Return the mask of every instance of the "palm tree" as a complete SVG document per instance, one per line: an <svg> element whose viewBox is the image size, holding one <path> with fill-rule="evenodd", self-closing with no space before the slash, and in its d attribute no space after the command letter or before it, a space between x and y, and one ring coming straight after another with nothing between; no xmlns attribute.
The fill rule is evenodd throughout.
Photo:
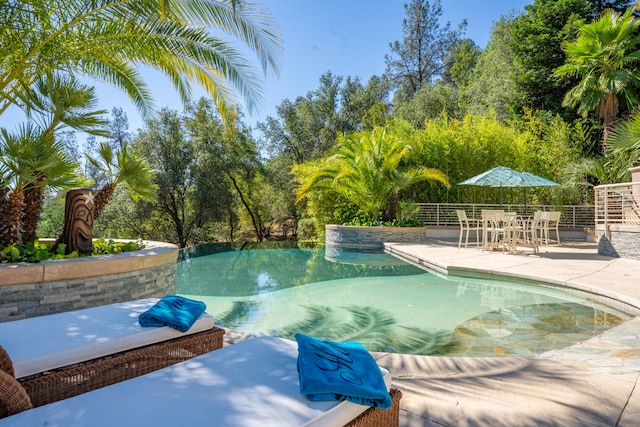
<svg viewBox="0 0 640 427"><path fill-rule="evenodd" d="M98 0L89 2L82 0L17 0L0 2L0 115L12 104L22 105L25 93L43 76L57 72L73 75L79 73L110 84L125 92L146 117L151 112L153 101L140 66L145 66L162 72L172 83L185 102L190 99L192 82L202 86L212 98L222 113L235 104L233 88L245 99L250 111L261 96L258 74L230 40L221 36L223 32L243 43L256 55L264 73L279 74L278 57L281 46L276 27L264 9L241 0Z"/></svg>
<svg viewBox="0 0 640 427"><path fill-rule="evenodd" d="M95 92L95 88L81 83L77 78L58 73L53 73L42 77L31 87L19 96L21 102L29 119L36 122L46 136L54 140L56 132L62 130L65 126L91 135L109 137L109 131L105 129L109 121L103 118L107 111L97 109L98 99Z"/></svg>
<svg viewBox="0 0 640 427"><path fill-rule="evenodd" d="M334 191L349 200L368 215L377 218L382 210L384 214L384 219L391 221L396 219L399 196L399 192L419 182L428 181L433 183L438 182L449 187L449 182L445 174L436 169L421 167L408 169L403 163L412 151L412 147L398 138L391 137L384 128L377 128L371 131L356 133L338 139L336 147L323 164L315 170L298 191L298 201L312 191Z"/></svg>
<svg viewBox="0 0 640 427"><path fill-rule="evenodd" d="M629 8L623 15L611 9L606 10L598 20L580 27L577 40L564 44L564 50L567 56L567 62L555 71L555 76L569 76L581 78L579 83L567 92L563 102L564 106L578 107L578 111L584 116L593 111L604 120L604 132L602 149L606 154L609 131L618 113L621 102L631 109L637 104L636 88L640 86L640 72L637 66L640 55L640 38L639 33L640 21L634 17L633 9Z"/></svg>
<svg viewBox="0 0 640 427"><path fill-rule="evenodd" d="M611 132L610 143L613 148L617 148L624 149L628 148L640 150L640 112L636 112L630 120L618 123L613 127Z"/></svg>
<svg viewBox="0 0 640 427"><path fill-rule="evenodd" d="M40 212L32 212L36 209L26 195L29 188L41 190L47 186L53 188L68 188L86 183L74 173L78 163L68 158L59 144L53 144L41 130L31 125L21 126L16 134L11 134L3 128L0 134L0 162L4 184L2 192L4 196L0 205L0 216L2 220L0 227L0 244L7 245L24 241L29 242L35 240L35 232Z"/></svg>
<svg viewBox="0 0 640 427"><path fill-rule="evenodd" d="M88 161L98 170L105 172L110 178L107 183L96 192L94 198L94 221L97 220L118 186L122 185L132 198L136 201L141 198L153 201L157 187L153 182L154 172L144 158L137 153L131 152L127 145L116 151L107 143L101 143L98 148L98 159L87 155Z"/></svg>
<svg viewBox="0 0 640 427"><path fill-rule="evenodd" d="M38 169L34 170L32 180L23 188L25 208L23 214L23 241L30 242L35 240L37 227L44 203L46 186L67 189L83 181L80 177L71 177L77 164L71 161L61 148L55 142L55 132L62 129L65 125L94 135L105 136L109 133L103 128L107 122L101 116L105 110L95 110L97 103L94 88L80 83L76 78L50 73L39 80L20 97L26 106L26 113L40 128L41 136L37 139L50 147L43 147L40 155L46 157L48 164L46 172Z"/></svg>

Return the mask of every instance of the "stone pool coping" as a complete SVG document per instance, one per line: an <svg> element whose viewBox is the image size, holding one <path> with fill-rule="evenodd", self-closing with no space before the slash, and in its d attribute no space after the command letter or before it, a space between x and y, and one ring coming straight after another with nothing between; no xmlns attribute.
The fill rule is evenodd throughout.
<svg viewBox="0 0 640 427"><path fill-rule="evenodd" d="M57 260L48 260L37 263L6 263L0 264L0 286L30 284L88 278L125 273L157 267L176 262L178 249L176 245L154 241L144 241L145 248L136 251L96 256ZM120 240L125 243L131 240Z"/></svg>
<svg viewBox="0 0 640 427"><path fill-rule="evenodd" d="M422 267L453 275L463 276L467 275L520 280L534 282L542 282L550 285L572 289L589 294L594 299L621 305L636 311L640 310L640 260L611 257L597 254L597 244L583 241L569 242L560 246L542 246L538 255L529 249L520 250L517 254L479 250L475 248L458 248L456 243L445 241L431 241L422 244L385 243L385 251L404 260Z"/></svg>

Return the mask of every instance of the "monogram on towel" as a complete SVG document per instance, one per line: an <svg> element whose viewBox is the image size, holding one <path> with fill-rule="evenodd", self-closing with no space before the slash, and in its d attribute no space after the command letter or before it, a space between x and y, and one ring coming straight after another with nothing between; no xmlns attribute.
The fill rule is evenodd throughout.
<svg viewBox="0 0 640 427"><path fill-rule="evenodd" d="M383 409L391 407L392 403L380 370L374 359L362 344L356 342L342 343L321 340L301 334L295 334L299 349L298 366L301 393L311 400L345 400L364 405L377 407Z"/></svg>

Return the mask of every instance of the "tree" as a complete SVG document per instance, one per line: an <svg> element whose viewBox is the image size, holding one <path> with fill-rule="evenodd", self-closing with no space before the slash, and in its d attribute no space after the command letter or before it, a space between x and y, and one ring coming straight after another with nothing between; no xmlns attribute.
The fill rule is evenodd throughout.
<svg viewBox="0 0 640 427"><path fill-rule="evenodd" d="M87 132L92 135L105 135L106 133L102 127L106 122L101 117L105 110L96 110L97 101L93 87L82 84L75 78L57 74L49 74L38 80L33 87L27 89L21 96L25 102L27 115L33 122L37 124L42 135L38 140L57 145L56 139L66 126ZM43 207L47 182L55 182L57 178L67 179L67 174L74 173L73 169L65 169L72 166L63 162L59 168L48 167L47 172L37 169L33 171L33 176L23 189L25 207L22 220L23 224L22 235L25 242L31 242L35 240L37 227ZM72 182L81 182L78 178Z"/></svg>
<svg viewBox="0 0 640 427"><path fill-rule="evenodd" d="M92 166L104 173L107 177L106 183L95 192L94 201L94 221L98 220L104 208L108 203L118 186L122 185L135 202L140 198L151 200L155 199L154 191L157 187L153 183L154 171L140 153L136 152L126 145L119 149L114 150L111 146L105 143L101 143L98 148L98 157L87 155L87 159Z"/></svg>
<svg viewBox="0 0 640 427"><path fill-rule="evenodd" d="M459 100L458 91L452 83L446 83L439 81L434 85L424 86L417 92L413 98L398 105L393 109L397 117L411 123L415 128L423 128L426 119L433 119L438 117L443 114L452 118L461 118L465 115L459 104Z"/></svg>
<svg viewBox="0 0 640 427"><path fill-rule="evenodd" d="M36 188L40 190L47 186L54 188L68 188L85 183L74 174L77 163L68 157L60 144L52 143L49 137L34 125L22 126L14 135L2 128L0 140L0 181L2 185L0 193L0 216L3 220L0 225L0 245L9 245L14 243L31 242L35 239L35 232L39 215L26 215L28 209L35 209L25 194L27 188Z"/></svg>
<svg viewBox="0 0 640 427"><path fill-rule="evenodd" d="M620 110L620 104L630 110L636 106L638 101L636 90L640 85L640 72L637 67L640 59L640 21L633 16L633 9L629 10L623 14L610 10L605 11L599 20L580 26L578 38L574 41L565 43L563 47L567 55L567 62L555 70L555 75L579 78L579 82L566 93L563 102L564 106L578 107L578 112L585 117L592 111L603 119L604 131L602 150L606 154L608 136L612 125Z"/></svg>
<svg viewBox="0 0 640 427"><path fill-rule="evenodd" d="M467 107L467 111L472 114L481 115L492 110L500 121L513 116L513 108L516 90L516 86L513 77L515 73L513 54L509 46L512 38L512 28L513 16L503 16L493 26L490 39L485 50L479 55L474 74L468 86L463 90L461 95Z"/></svg>
<svg viewBox="0 0 640 427"><path fill-rule="evenodd" d="M552 72L565 62L565 54L561 43L574 38L579 24L582 20L589 20L593 13L593 8L589 0L535 0L533 4L525 6L525 13L517 17L512 23L510 47L516 69L512 76L518 96L513 99L513 111L520 115L525 109L550 111L561 115L567 119L576 119L575 115L562 107L562 100L570 87L576 82L569 79L563 80L555 78Z"/></svg>
<svg viewBox="0 0 640 427"><path fill-rule="evenodd" d="M182 247L199 242L210 242L225 234L231 241L238 226L239 212L244 208L258 239L263 235L263 224L261 208L256 196L260 190L254 182L254 178L259 172L258 152L248 129L238 117L233 122L233 126L225 125L211 102L203 98L196 103L188 104L182 114L167 108L161 110L157 117L146 121L145 126L132 143L144 155L155 170L155 182L157 186L157 200L150 215L155 218L169 239Z"/></svg>
<svg viewBox="0 0 640 427"><path fill-rule="evenodd" d="M264 73L272 72L277 76L280 41L275 26L264 9L244 1L178 0L127 0L123 1L99 0L92 2L53 0L18 0L0 3L0 115L12 104L30 103L29 99L22 96L42 76L58 72L72 75L80 73L112 85L124 91L146 116L152 109L152 97L138 66L142 64L162 72L172 83L185 103L191 96L191 83L197 83L205 89L222 112L234 104L232 86L247 102L250 109L259 97L258 76L230 40L220 35L227 34L244 44L257 56Z"/></svg>
<svg viewBox="0 0 640 427"><path fill-rule="evenodd" d="M450 83L459 89L463 89L467 87L474 73L475 69L481 50L472 40L467 38L459 40L456 44L451 47L450 51L445 60L445 67L443 71L442 81L446 83Z"/></svg>
<svg viewBox="0 0 640 427"><path fill-rule="evenodd" d="M443 11L439 0L435 0L432 4L426 0L412 0L410 4L404 4L406 17L402 23L404 38L402 42L395 41L389 45L392 54L384 56L387 66L386 75L396 90L395 103L401 102L409 99L425 85L433 83L435 78L441 75L445 67L445 61L453 46L455 46L467 25L465 20L455 30L451 29L450 22L441 27L440 20Z"/></svg>
<svg viewBox="0 0 640 427"><path fill-rule="evenodd" d="M294 101L286 99L276 107L278 118L268 117L266 121L258 124L258 128L264 136L262 148L271 156L283 155L291 159L292 163L299 164L320 157L333 146L339 133L348 133L363 129L367 120L363 121L374 109L382 107L379 116L384 116L387 110L386 103L388 88L385 82L375 76L370 79L366 87L361 84L358 79L346 78L327 72L321 76L318 89L308 92L306 96L298 98Z"/></svg>
<svg viewBox="0 0 640 427"><path fill-rule="evenodd" d="M189 206L193 183L192 163L195 156L195 147L186 137L182 125L181 119L177 112L164 108L157 114L156 118L147 120L144 128L133 143L135 147L145 154L145 157L155 171L154 183L158 186L157 197L157 209L168 217L173 226L174 233L170 241L174 241L181 247L185 247L190 238L192 223L191 217L192 213Z"/></svg>
<svg viewBox="0 0 640 427"><path fill-rule="evenodd" d="M234 194L238 197L250 220L258 242L264 239L264 223L262 215L263 210L255 195L259 192L254 183L260 169L258 152L248 129L239 119L235 119L233 127L224 128L221 119L213 110L211 104L202 98L198 103L187 108L188 115L185 119L185 127L196 148L196 165L195 200L198 209L210 213L210 220L228 219L230 237L234 231L233 227L237 214L233 209L237 203Z"/></svg>
<svg viewBox="0 0 640 427"><path fill-rule="evenodd" d="M373 110L383 107L383 115L388 113L388 103L389 85L387 81L378 76L372 76L365 87L360 81L358 77L354 78L347 76L339 92L340 100L338 115L338 131L344 134L372 128L373 124L369 122ZM375 123L380 125L383 123Z"/></svg>
<svg viewBox="0 0 640 427"><path fill-rule="evenodd" d="M115 107L111 110L112 120L110 120L107 128L109 132L109 136L111 140L111 145L120 148L122 148L129 143L131 139L131 135L128 131L129 127L127 115L122 108Z"/></svg>
<svg viewBox="0 0 640 427"><path fill-rule="evenodd" d="M92 157L100 156L99 149L99 144L106 144L114 151L119 151L131 142L131 136L128 130L128 119L125 112L120 108L114 107L111 112L112 119L105 122L106 127L105 136L108 138L98 142L94 134L87 137L85 153ZM88 176L94 181L93 188L98 189L105 186L111 178L108 171L103 168L99 169L94 166L91 162L86 162L84 168L84 174Z"/></svg>
<svg viewBox="0 0 640 427"><path fill-rule="evenodd" d="M411 152L412 147L397 137L388 133L382 127L374 130L351 134L340 138L338 144L327 159L299 188L297 197L298 201L312 191L327 191L334 192L352 202L370 217L377 218L384 212L383 219L389 221L396 219L400 191L422 181L437 182L450 186L446 176L438 170L424 167L407 168L403 164Z"/></svg>

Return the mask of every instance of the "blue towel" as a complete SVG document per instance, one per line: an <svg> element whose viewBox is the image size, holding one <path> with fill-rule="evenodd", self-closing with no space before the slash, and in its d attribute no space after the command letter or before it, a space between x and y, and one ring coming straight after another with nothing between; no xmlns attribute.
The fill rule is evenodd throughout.
<svg viewBox="0 0 640 427"><path fill-rule="evenodd" d="M188 331L193 324L205 310L206 306L203 302L193 300L175 295L167 294L153 306L139 316L139 324L144 327L153 327L168 326L183 332Z"/></svg>
<svg viewBox="0 0 640 427"><path fill-rule="evenodd" d="M357 342L341 343L321 340L297 333L295 337L298 344L298 368L300 380L300 392L309 399L315 401L326 400L349 401L363 405L386 409L392 407L392 402L383 379L380 369L373 358L363 345Z"/></svg>

